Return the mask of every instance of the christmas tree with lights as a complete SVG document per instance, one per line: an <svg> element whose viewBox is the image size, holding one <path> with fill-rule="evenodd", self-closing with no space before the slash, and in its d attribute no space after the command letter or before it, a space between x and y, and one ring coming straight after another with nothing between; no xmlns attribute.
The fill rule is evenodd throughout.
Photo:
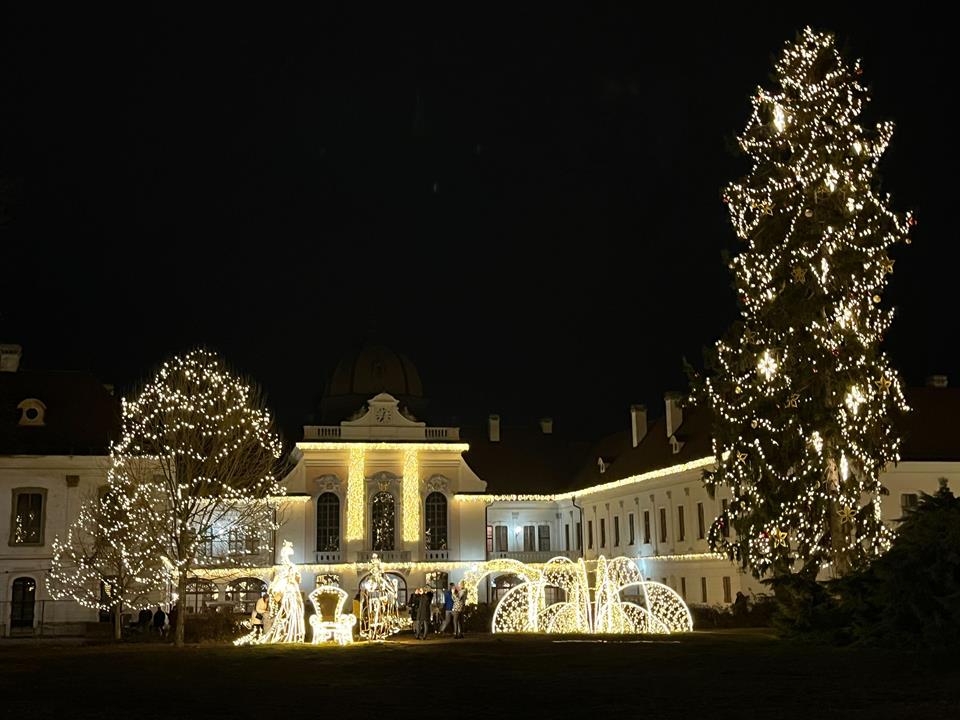
<svg viewBox="0 0 960 720"><path fill-rule="evenodd" d="M135 399L122 401L122 437L112 446L108 485L122 495L137 519L135 527L145 543L153 542L168 573L175 578L178 609L174 638L177 645L183 645L186 587L194 569L222 565L241 567L270 562L272 533L278 526L279 502L285 491L276 478L282 442L273 431L273 421L257 388L229 371L221 357L200 348L165 362L152 380L146 384Z"/></svg>
<svg viewBox="0 0 960 720"><path fill-rule="evenodd" d="M758 90L752 101L752 115L738 144L753 163L749 175L725 188L724 198L743 249L731 261L742 316L708 355L708 376L694 378L694 399L712 411L716 467L704 476L709 491L725 485L732 493L732 501L710 529L710 544L759 576L831 568L836 575L889 547L890 532L881 521L881 471L898 457L899 440L891 420L906 407L897 375L879 346L894 314L881 307L881 293L894 266L889 248L908 239L912 216L891 211L888 196L877 191L875 172L893 132L889 121L868 129L858 123L868 96L858 63L848 63L835 46L834 36L807 29L786 47L775 67L776 90Z"/></svg>

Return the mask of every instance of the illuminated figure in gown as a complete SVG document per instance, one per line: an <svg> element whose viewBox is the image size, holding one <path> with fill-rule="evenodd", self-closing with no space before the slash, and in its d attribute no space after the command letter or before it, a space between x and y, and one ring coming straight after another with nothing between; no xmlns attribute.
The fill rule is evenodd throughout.
<svg viewBox="0 0 960 720"><path fill-rule="evenodd" d="M305 635L304 608L300 585L301 577L297 567L291 560L294 551L292 543L286 539L280 552L281 564L269 586L270 609L271 623L268 630L258 639L257 643L288 643L303 642Z"/></svg>

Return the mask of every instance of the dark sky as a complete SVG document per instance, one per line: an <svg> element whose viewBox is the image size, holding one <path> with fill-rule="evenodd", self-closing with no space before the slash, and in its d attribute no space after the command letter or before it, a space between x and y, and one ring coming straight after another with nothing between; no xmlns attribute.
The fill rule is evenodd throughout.
<svg viewBox="0 0 960 720"><path fill-rule="evenodd" d="M25 368L86 369L125 390L167 355L204 342L263 383L288 435L303 422L340 354L370 334L412 357L421 371L436 421L471 422L497 410L508 423L551 413L561 426L591 433L627 427L629 403L646 402L659 415L664 390L685 388L681 357L697 360L737 313L721 251L737 245L720 198L722 186L746 169L728 147L746 122L752 89L768 82L772 55L806 23L835 31L862 61L874 96L870 119L895 119L898 128L881 170L895 207L918 213L914 245L900 249L886 300L900 312L886 346L911 385L938 371L960 381L956 314L955 127L951 99L957 71L952 26L934 11L878 13L875 4L804 14L769 3L748 19L735 12L707 14L678 5L677 15L658 17L639 2L615 12L499 9L485 3L457 14L379 15L372 6L356 17L334 9L315 16L227 11L204 17L168 6L154 13L0 16L0 175L12 200L11 219L0 226L0 341L23 343Z"/></svg>

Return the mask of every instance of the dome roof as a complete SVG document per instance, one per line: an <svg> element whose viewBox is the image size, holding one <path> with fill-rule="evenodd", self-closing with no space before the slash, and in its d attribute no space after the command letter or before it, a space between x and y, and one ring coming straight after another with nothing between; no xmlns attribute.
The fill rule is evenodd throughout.
<svg viewBox="0 0 960 720"><path fill-rule="evenodd" d="M418 371L409 358L384 346L367 344L359 350L347 354L339 362L331 377L324 396L361 395L369 398L383 391L395 396L423 397L422 385Z"/></svg>
<svg viewBox="0 0 960 720"><path fill-rule="evenodd" d="M324 422L337 422L346 419L358 410L364 408L367 400L382 392L390 393L413 413L421 412L424 407L423 388L419 373L408 357L379 344L368 343L359 349L347 353L341 358L326 385L321 402L321 415Z"/></svg>

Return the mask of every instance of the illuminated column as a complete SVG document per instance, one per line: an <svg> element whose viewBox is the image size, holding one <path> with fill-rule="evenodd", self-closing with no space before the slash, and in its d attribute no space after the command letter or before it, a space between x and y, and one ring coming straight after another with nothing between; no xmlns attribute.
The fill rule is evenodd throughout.
<svg viewBox="0 0 960 720"><path fill-rule="evenodd" d="M348 480L347 485L347 518L345 538L347 542L360 540L364 539L365 511L365 454L364 447L350 447Z"/></svg>
<svg viewBox="0 0 960 720"><path fill-rule="evenodd" d="M409 549L416 552L420 541L421 527L420 517L421 513L421 506L418 452L414 446L403 450L402 506L402 532L404 544L413 544Z"/></svg>

